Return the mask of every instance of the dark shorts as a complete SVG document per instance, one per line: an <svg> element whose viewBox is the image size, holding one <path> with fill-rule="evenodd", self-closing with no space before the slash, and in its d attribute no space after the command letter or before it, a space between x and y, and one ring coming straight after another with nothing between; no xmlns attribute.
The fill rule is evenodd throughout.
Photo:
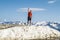
<svg viewBox="0 0 60 40"><path fill-rule="evenodd" d="M28 21L31 20L31 17L28 17Z"/></svg>

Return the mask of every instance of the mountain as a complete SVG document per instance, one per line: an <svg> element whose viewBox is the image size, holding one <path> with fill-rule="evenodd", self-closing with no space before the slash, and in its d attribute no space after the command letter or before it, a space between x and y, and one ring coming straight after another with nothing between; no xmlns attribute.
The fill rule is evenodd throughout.
<svg viewBox="0 0 60 40"><path fill-rule="evenodd" d="M44 22L38 22L34 25L39 26L48 26L52 28L60 31L60 23L52 22L48 22L42 21Z"/></svg>
<svg viewBox="0 0 60 40"><path fill-rule="evenodd" d="M0 24L19 24L21 22L19 21L7 21L3 22L0 22Z"/></svg>

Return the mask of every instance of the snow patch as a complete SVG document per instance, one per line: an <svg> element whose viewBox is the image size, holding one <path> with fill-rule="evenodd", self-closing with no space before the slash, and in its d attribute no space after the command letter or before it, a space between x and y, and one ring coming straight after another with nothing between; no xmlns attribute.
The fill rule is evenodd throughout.
<svg viewBox="0 0 60 40"><path fill-rule="evenodd" d="M44 39L50 37L60 37L60 32L47 26L26 26L22 27L24 26L19 27L15 26L17 27L14 27L6 29L0 30L0 38L4 38L8 39L6 38L15 39L15 38L22 39L35 39L39 38L40 39Z"/></svg>

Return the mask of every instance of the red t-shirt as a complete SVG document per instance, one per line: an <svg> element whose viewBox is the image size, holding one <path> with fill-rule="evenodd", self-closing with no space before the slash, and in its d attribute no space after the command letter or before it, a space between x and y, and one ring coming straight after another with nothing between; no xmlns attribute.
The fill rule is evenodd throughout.
<svg viewBox="0 0 60 40"><path fill-rule="evenodd" d="M28 12L28 17L32 17L32 13L30 12Z"/></svg>

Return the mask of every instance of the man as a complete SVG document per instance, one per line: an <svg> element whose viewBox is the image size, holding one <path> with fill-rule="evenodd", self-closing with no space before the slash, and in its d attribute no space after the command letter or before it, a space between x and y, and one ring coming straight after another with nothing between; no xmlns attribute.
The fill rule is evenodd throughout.
<svg viewBox="0 0 60 40"><path fill-rule="evenodd" d="M30 11L28 7L28 20L27 23L30 24L31 24L32 15L32 11L31 9Z"/></svg>

